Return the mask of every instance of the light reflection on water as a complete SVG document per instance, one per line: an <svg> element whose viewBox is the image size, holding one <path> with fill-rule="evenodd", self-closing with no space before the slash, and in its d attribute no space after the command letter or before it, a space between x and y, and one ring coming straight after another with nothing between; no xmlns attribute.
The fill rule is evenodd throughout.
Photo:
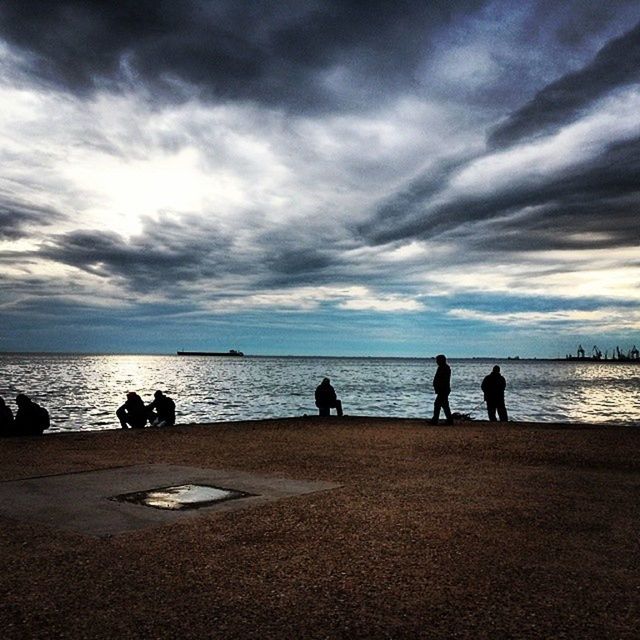
<svg viewBox="0 0 640 640"><path fill-rule="evenodd" d="M52 431L118 428L115 412L129 390L135 390L149 403L156 388L164 390L176 401L179 423L283 417L315 414L314 389L324 376L330 376L348 415L411 417L429 417L433 401L431 382L435 369L434 360L362 358L229 358L207 357L22 354L0 354L0 393L11 407L17 393L24 392L48 408L51 415ZM508 381L507 406L511 419L526 420L640 424L640 366L629 364L514 361L452 360L452 410L485 419L480 382L497 361Z"/></svg>

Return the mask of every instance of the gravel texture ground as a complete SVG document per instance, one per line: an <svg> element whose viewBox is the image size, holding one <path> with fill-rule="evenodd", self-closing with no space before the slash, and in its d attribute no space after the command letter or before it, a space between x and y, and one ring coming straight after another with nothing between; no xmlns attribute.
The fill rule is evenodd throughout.
<svg viewBox="0 0 640 640"><path fill-rule="evenodd" d="M89 432L0 441L0 481L132 464L157 463L241 470L303 480L322 480L342 484L340 489L286 499L251 509L222 513L106 538L96 538L0 517L0 633L3 638L261 638L609 638L637 640L640 627L640 429L625 428L473 422L447 427L416 420L353 418L298 418L283 420L184 426L163 430Z"/></svg>

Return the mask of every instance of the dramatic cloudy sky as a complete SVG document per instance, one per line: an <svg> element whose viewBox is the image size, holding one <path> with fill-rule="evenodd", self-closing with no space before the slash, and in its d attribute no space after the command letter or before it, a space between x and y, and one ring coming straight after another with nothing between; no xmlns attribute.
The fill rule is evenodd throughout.
<svg viewBox="0 0 640 640"><path fill-rule="evenodd" d="M603 350L640 342L640 4L637 0L522 0L349 1L345 0L131 0L107 1L1 0L0 5L0 350L146 351L239 348L250 353L397 355L555 355L596 344Z"/></svg>

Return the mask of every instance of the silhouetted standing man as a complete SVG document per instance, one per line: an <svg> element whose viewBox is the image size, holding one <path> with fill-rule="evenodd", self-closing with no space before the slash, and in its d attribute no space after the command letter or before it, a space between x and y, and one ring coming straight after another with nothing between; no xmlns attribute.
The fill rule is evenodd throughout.
<svg viewBox="0 0 640 640"><path fill-rule="evenodd" d="M446 425L453 425L453 419L449 404L449 396L451 389L450 385L451 373L451 369L447 362L445 355L441 354L436 356L437 370L433 380L433 385L436 396L434 403L434 410L433 417L431 421L432 424L438 424L440 412L443 408L446 418Z"/></svg>
<svg viewBox="0 0 640 640"><path fill-rule="evenodd" d="M319 410L319 416L330 416L330 408L336 408L336 412L338 416L342 416L343 414L341 401L337 398L336 393L328 378L324 378L320 385L316 388L315 395L315 403Z"/></svg>
<svg viewBox="0 0 640 640"><path fill-rule="evenodd" d="M504 397L506 386L506 379L501 375L499 366L495 364L491 374L487 375L482 382L481 386L487 406L488 415L490 421L497 421L496 416L496 410L500 421L508 421L508 417Z"/></svg>

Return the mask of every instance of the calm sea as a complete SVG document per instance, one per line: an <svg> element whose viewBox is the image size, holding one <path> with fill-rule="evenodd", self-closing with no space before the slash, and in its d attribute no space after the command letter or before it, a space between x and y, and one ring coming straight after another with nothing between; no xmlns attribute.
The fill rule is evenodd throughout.
<svg viewBox="0 0 640 640"><path fill-rule="evenodd" d="M176 401L179 423L283 417L315 414L314 389L324 376L330 377L348 415L411 417L429 417L433 401L431 381L436 368L432 359L288 357L248 357L240 358L125 355L0 354L0 394L14 410L14 397L21 391L50 410L53 431L97 430L120 427L114 412L130 390L135 390L149 403L155 389L162 389ZM512 419L548 422L558 421L640 425L640 366L631 364L452 359L452 410L479 418L486 418L479 384L495 363L500 364L507 381L507 408Z"/></svg>

